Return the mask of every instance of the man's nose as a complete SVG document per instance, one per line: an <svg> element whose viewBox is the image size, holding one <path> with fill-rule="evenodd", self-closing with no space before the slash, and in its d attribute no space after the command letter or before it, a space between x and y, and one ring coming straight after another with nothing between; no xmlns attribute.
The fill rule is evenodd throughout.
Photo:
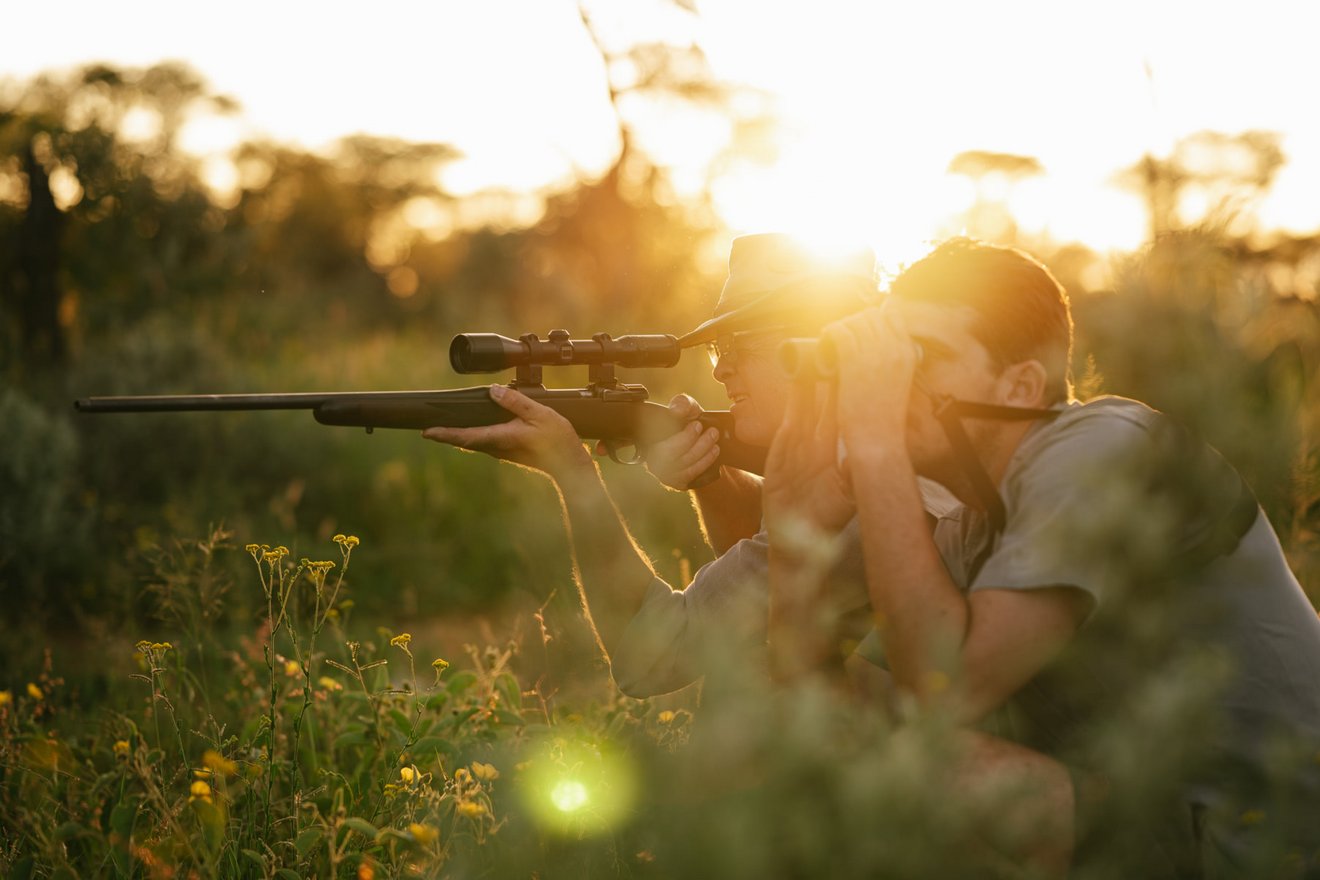
<svg viewBox="0 0 1320 880"><path fill-rule="evenodd" d="M719 356L713 370L713 377L718 381L724 383L727 379L732 377L735 371L735 359L728 354Z"/></svg>

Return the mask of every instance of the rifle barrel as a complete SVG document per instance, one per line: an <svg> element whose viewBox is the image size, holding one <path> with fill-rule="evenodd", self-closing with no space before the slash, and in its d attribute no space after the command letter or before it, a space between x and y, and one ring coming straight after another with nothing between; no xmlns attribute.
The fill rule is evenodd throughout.
<svg viewBox="0 0 1320 880"><path fill-rule="evenodd" d="M151 412L313 409L334 395L321 393L287 393L283 394L210 394L91 397L75 400L74 405L78 411L92 413L119 412Z"/></svg>

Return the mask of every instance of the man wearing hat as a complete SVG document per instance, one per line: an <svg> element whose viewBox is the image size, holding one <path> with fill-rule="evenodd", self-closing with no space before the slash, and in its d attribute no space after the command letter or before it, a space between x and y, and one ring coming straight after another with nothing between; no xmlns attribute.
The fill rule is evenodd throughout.
<svg viewBox="0 0 1320 880"><path fill-rule="evenodd" d="M552 410L511 389L495 385L491 397L517 417L507 423L475 428L431 428L423 433L426 438L482 452L538 470L550 477L559 491L570 535L583 603L621 691L639 697L677 690L703 676L720 661L757 656L766 642L768 543L761 522L760 477L725 467L716 481L692 490L705 533L718 558L701 568L687 588L677 590L657 576L614 506L594 460L568 422ZM815 334L826 323L861 310L875 294L874 259L869 250L830 260L818 258L783 234L756 234L733 240L728 275L712 318L681 338L684 347L706 345L732 404L736 436L742 442L768 448L782 420L790 386L776 355L785 338ZM838 663L871 626L855 522L821 543L821 564L831 570L819 607L835 625L825 650ZM669 487L683 491L715 462L719 452L714 428L703 432L695 420L702 410L692 399L682 394L671 402L671 410L691 421L689 428L653 446L648 467Z"/></svg>

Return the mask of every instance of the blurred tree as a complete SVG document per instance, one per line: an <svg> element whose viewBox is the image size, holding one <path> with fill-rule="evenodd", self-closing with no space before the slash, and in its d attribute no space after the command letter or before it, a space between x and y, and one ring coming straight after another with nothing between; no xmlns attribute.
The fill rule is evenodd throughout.
<svg viewBox="0 0 1320 880"><path fill-rule="evenodd" d="M679 117L684 113L713 113L726 120L733 138L764 128L765 108L754 92L716 78L700 46L633 40L608 34L585 3L579 3L579 13L586 32L600 56L607 95L617 121L619 146L616 159L600 178L548 199L545 215L519 250L521 267L515 313L559 325L608 321L614 326L680 332L708 306L702 285L710 281L701 257L720 229L706 191L680 200L668 170L643 147L638 131L650 119ZM711 143L711 168L727 160L716 143ZM690 13L691 4L676 1L673 6Z"/></svg>
<svg viewBox="0 0 1320 880"><path fill-rule="evenodd" d="M1022 180L1042 174L1045 169L1035 157L981 150L959 152L950 162L946 172L970 178L975 188L974 201L961 216L962 225L968 235L984 240L1005 244L1015 244L1018 237L1017 224L1007 205L1013 187Z"/></svg>
<svg viewBox="0 0 1320 880"><path fill-rule="evenodd" d="M77 325L96 336L132 321L155 303L214 284L223 273L211 273L217 260L214 232L224 221L199 182L195 161L174 147L181 126L193 111L230 112L233 102L208 94L202 80L181 64L163 64L144 70L117 70L96 64L64 76L40 76L0 103L0 152L20 160L0 163L14 197L0 205L0 224L19 230L0 244L0 288L6 292L5 333L21 356L7 367L61 360Z"/></svg>
<svg viewBox="0 0 1320 880"><path fill-rule="evenodd" d="M1285 159L1277 132L1249 131L1233 135L1212 131L1202 131L1179 140L1168 158L1159 158L1149 153L1116 175L1116 183L1140 194L1146 205L1151 240L1199 221L1236 224L1235 235L1244 235L1252 231L1249 209L1251 203L1268 190Z"/></svg>

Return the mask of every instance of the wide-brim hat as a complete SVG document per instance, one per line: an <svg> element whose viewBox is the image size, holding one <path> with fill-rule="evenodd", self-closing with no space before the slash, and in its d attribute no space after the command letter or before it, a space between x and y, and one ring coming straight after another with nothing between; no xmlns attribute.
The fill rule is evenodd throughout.
<svg viewBox="0 0 1320 880"><path fill-rule="evenodd" d="M783 325L804 332L859 310L872 301L876 293L875 256L868 247L828 258L809 250L791 236L781 233L764 233L735 237L730 252L728 277L720 293L712 318L678 339L683 347L705 344L726 333Z"/></svg>

